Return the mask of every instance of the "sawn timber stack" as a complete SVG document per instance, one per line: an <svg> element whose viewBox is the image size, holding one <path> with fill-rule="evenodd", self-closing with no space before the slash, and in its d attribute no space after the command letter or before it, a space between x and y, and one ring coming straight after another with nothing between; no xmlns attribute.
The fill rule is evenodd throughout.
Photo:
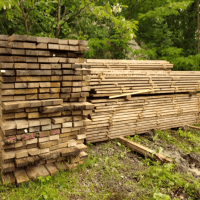
<svg viewBox="0 0 200 200"><path fill-rule="evenodd" d="M93 70L99 70L104 71L105 69L124 70L163 70L170 71L172 67L173 69L173 64L171 64L167 61L161 60L115 60L97 59L81 59L80 58L79 63L83 63L88 66Z"/></svg>
<svg viewBox="0 0 200 200"><path fill-rule="evenodd" d="M200 72L184 71L179 72L175 71L147 70L108 70L110 69L101 70L91 69L91 81L90 83L91 87L91 91L90 96L95 97L103 97L108 96L119 95L125 93L132 93L137 92L143 90L152 90L145 93L151 94L172 93L195 92L200 91Z"/></svg>
<svg viewBox="0 0 200 200"><path fill-rule="evenodd" d="M200 90L200 72L179 72L171 71L173 65L166 61L106 60L78 59L83 57L83 52L88 50L86 41L74 40L61 40L53 38L30 37L17 35L9 36L0 35L1 96L1 118L0 122L1 146L2 179L4 183L8 180L19 183L41 176L53 174L60 168L66 169L75 167L87 157L87 146L83 145L84 139L90 143L126 136L144 133L154 129L167 129L191 124L199 122L200 95L196 93Z"/></svg>
<svg viewBox="0 0 200 200"><path fill-rule="evenodd" d="M79 65L81 63L90 67L91 71L91 80L90 84L91 88L89 101L94 104L95 108L90 116L92 124L87 127L87 142L92 143L117 138L123 136L127 136L144 133L156 129L163 130L187 125L199 122L199 115L200 101L198 91L200 91L200 72L188 71L171 71L172 65L166 61L144 61L112 60L98 60L86 59L84 60L79 60Z"/></svg>
<svg viewBox="0 0 200 200"><path fill-rule="evenodd" d="M60 40L56 38L51 38L29 37L20 35L4 36L0 35L0 42L1 91L1 118L0 122L1 128L1 147L2 155L1 159L2 179L5 184L7 177L11 177L10 182L16 179L17 184L31 179L35 179L38 176L45 176L51 174L58 169L63 165L65 169L75 167L78 163L82 163L87 156L85 152L87 148L83 143L86 136L86 131L87 125L91 122L87 116L92 113L93 105L86 102L90 89L90 71L86 70L79 70L74 63L78 62L78 57L82 57L83 52L87 50L87 41L71 40Z"/></svg>
<svg viewBox="0 0 200 200"><path fill-rule="evenodd" d="M94 142L103 141L116 138L123 136L127 136L145 133L155 129L156 130L163 130L172 128L177 127L182 127L186 125L191 124L198 123L199 121L200 98L200 94L190 96L189 94L172 94L168 95L159 95L143 96L133 97L128 101L123 98L109 99L101 99L97 98L90 100L95 106L94 112L90 116L93 123L87 127L87 142L94 143Z"/></svg>

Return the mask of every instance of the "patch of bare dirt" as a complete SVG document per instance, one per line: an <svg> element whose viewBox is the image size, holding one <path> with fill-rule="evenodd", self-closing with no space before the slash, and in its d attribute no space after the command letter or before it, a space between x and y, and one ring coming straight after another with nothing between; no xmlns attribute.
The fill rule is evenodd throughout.
<svg viewBox="0 0 200 200"><path fill-rule="evenodd" d="M188 200L189 196L189 195L185 193L185 191L181 188L176 189L173 193L173 194L170 195L172 199L187 200Z"/></svg>

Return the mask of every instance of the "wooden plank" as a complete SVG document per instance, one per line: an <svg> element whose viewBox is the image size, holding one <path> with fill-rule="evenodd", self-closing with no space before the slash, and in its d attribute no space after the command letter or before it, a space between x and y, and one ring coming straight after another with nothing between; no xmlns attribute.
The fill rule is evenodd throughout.
<svg viewBox="0 0 200 200"><path fill-rule="evenodd" d="M48 163L50 164L45 164L45 166L51 175L54 175L58 170L54 163Z"/></svg>
<svg viewBox="0 0 200 200"><path fill-rule="evenodd" d="M8 35L0 35L0 41L7 41L8 39Z"/></svg>
<svg viewBox="0 0 200 200"><path fill-rule="evenodd" d="M198 101L199 95L196 96L197 98L190 99L189 94L182 94L180 95L166 95L150 96L134 97L128 102L123 99L107 99L91 100L98 103L95 106L95 113L91 114L92 124L87 127L87 141L95 141L102 140L102 137L109 139L107 135L109 130L109 137L114 138L121 136L133 135L136 134L143 133L152 129L162 129L160 130L168 129L174 127L186 126L188 122L192 123L196 123L197 117ZM99 139L97 133L101 133ZM146 124L150 124L147 128Z"/></svg>
<svg viewBox="0 0 200 200"><path fill-rule="evenodd" d="M192 129L200 130L200 127L193 126L189 125L186 126Z"/></svg>
<svg viewBox="0 0 200 200"><path fill-rule="evenodd" d="M38 177L41 177L39 176L44 177L50 175L50 174L49 172L45 166L46 165L39 165L35 166L30 166L26 168L26 172L29 178L29 179L34 180Z"/></svg>
<svg viewBox="0 0 200 200"><path fill-rule="evenodd" d="M58 170L67 170L68 168L67 162L66 161L62 161L60 162L56 162L55 165L56 166Z"/></svg>
<svg viewBox="0 0 200 200"><path fill-rule="evenodd" d="M84 60L80 60L80 62L93 63L93 62L96 63L169 63L168 61L162 60L117 60L101 59L82 59Z"/></svg>
<svg viewBox="0 0 200 200"><path fill-rule="evenodd" d="M143 90L136 92L132 93L128 93L120 95L110 96L108 97L112 99L113 98L117 98L118 97L132 95L137 94L144 93L152 91L158 90L160 89L155 89L151 90Z"/></svg>
<svg viewBox="0 0 200 200"><path fill-rule="evenodd" d="M14 175L16 179L17 184L24 183L22 182L27 182L29 179L25 170L23 169L17 169L14 171Z"/></svg>
<svg viewBox="0 0 200 200"><path fill-rule="evenodd" d="M69 41L64 39L59 39L59 43L58 41L59 44L68 45L69 43Z"/></svg>
<svg viewBox="0 0 200 200"><path fill-rule="evenodd" d="M14 184L15 182L15 178L12 172L8 172L10 173L2 173L1 176L3 184L3 185Z"/></svg>
<svg viewBox="0 0 200 200"><path fill-rule="evenodd" d="M37 49L47 49L47 44L45 43L37 43L36 48Z"/></svg>
<svg viewBox="0 0 200 200"><path fill-rule="evenodd" d="M7 163L3 163L1 169L2 169L2 173L6 173L11 172L15 170L15 166L14 162L11 162Z"/></svg>
<svg viewBox="0 0 200 200"><path fill-rule="evenodd" d="M83 40L79 40L79 45L82 46L88 46L88 41Z"/></svg>
<svg viewBox="0 0 200 200"><path fill-rule="evenodd" d="M84 159L88 158L88 154L86 152L82 151L82 153L81 151L79 155L80 159L80 160L84 160Z"/></svg>
<svg viewBox="0 0 200 200"><path fill-rule="evenodd" d="M57 44L48 44L48 49L52 49L57 50L59 49L59 45Z"/></svg>
<svg viewBox="0 0 200 200"><path fill-rule="evenodd" d="M157 153L154 152L154 151L147 148L141 145L131 141L125 138L121 137L120 138L119 136L118 141L121 143L130 148L130 149L139 153L150 158L156 159L157 160L163 163L163 162L167 162L172 163L173 161L172 159L168 158L165 156L161 154Z"/></svg>
<svg viewBox="0 0 200 200"><path fill-rule="evenodd" d="M0 39L0 47L8 47L8 41L1 41Z"/></svg>
<svg viewBox="0 0 200 200"><path fill-rule="evenodd" d="M68 40L69 45L78 45L79 43L79 41L77 40L70 40L72 39Z"/></svg>
<svg viewBox="0 0 200 200"><path fill-rule="evenodd" d="M37 43L50 43L57 44L59 41L59 39L55 38L39 37L37 37Z"/></svg>

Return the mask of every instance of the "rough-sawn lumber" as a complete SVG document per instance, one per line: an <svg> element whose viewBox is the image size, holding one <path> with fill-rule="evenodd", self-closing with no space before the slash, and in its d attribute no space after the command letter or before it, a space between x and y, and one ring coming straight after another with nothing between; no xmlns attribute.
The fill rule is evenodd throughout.
<svg viewBox="0 0 200 200"><path fill-rule="evenodd" d="M141 145L131 141L123 137L119 137L118 140L121 143L128 147L132 150L137 152L147 157L152 158L156 160L163 162L161 163L167 162L172 163L173 161L172 159L168 158L165 156L159 153L154 153L156 152L152 150L145 147Z"/></svg>

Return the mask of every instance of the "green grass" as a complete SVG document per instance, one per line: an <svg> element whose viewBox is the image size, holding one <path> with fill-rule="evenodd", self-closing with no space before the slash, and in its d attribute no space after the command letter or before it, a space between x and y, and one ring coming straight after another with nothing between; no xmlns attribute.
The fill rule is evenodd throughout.
<svg viewBox="0 0 200 200"><path fill-rule="evenodd" d="M147 190L142 194L140 194L140 199L149 199L149 197L156 197L152 199L171 199L169 195L173 192L178 188L180 188L187 194L189 199L200 199L200 179L195 179L189 172L183 174L178 172L176 164L166 164L162 165L158 162L154 161L151 159L145 158L142 163L145 165L150 166L144 170L136 172L135 177L138 182L138 186ZM157 139L160 139L163 146L167 145L169 143L175 146L179 149L187 153L194 152L199 152L200 150L198 148L200 139L199 132L195 130L191 134L191 130L187 131L183 131L180 129L174 132L168 131L155 131L154 137L152 142L143 137L136 135L133 137L126 137L130 140L143 145L147 145L151 146Z"/></svg>
<svg viewBox="0 0 200 200"><path fill-rule="evenodd" d="M200 127L200 123L196 123L198 124L193 124L193 126L195 126Z"/></svg>
<svg viewBox="0 0 200 200"><path fill-rule="evenodd" d="M136 172L135 176L138 180L138 182L139 186L146 189L147 191L139 197L142 199L148 199L149 196L154 196L154 194L164 194L167 196L177 189L177 188L181 188L189 195L191 199L195 199L196 198L200 195L199 190L200 190L200 186L199 181L194 179L191 175L187 174L181 174L176 171L176 166L173 164L167 164L161 165L157 162L154 162L150 167L145 170Z"/></svg>
<svg viewBox="0 0 200 200"><path fill-rule="evenodd" d="M154 138L156 138L155 140L158 138L162 140L175 146L181 150L185 153L189 153L194 152L198 154L200 154L200 131L194 130L189 129L189 131L184 131L181 129L177 130L179 131L155 131L155 134Z"/></svg>
<svg viewBox="0 0 200 200"><path fill-rule="evenodd" d="M176 131L167 130L163 131L159 130L154 131L154 137L151 139L154 141L150 141L147 139L138 135L136 135L133 137L127 136L128 139L137 143L149 146L150 145L158 139L159 139L165 142L166 143L162 145L169 144L171 144L181 150L185 153L189 153L194 152L198 154L200 154L200 131L192 129L188 129L187 131L182 131L184 130L180 129Z"/></svg>
<svg viewBox="0 0 200 200"><path fill-rule="evenodd" d="M125 192L118 191L118 187L117 183L121 182L127 186L132 188L133 182L124 182L123 178L127 170L132 166L128 165L128 166L123 164L123 159L126 153L126 148L121 149L111 142L107 142L109 143L104 144L99 147L99 154L93 151L89 151L89 158L85 161L84 165L80 166L76 170L72 171L62 171L58 173L53 177L40 178L35 182L30 182L23 184L19 187L13 186L6 187L0 184L0 199L13 200L25 199L27 200L32 199L36 200L51 199L104 199L110 198L113 199L117 196L125 195ZM117 147L116 152L113 148L113 153L109 156L109 152L113 147Z"/></svg>
<svg viewBox="0 0 200 200"><path fill-rule="evenodd" d="M37 181L33 182L28 182L19 186L3 186L0 182L0 199L13 200L73 200L77 199L96 200L102 199L115 200L121 199L124 200L128 199L141 200L149 199L156 200L169 200L172 193L178 189L180 189L187 195L188 199L200 199L200 186L199 184L200 180L193 177L189 172L184 174L178 172L176 164L165 164L163 165L156 161L144 157L131 151L126 147L117 141L108 142L96 145L89 144L88 158L85 161L84 165L78 167L78 169L69 171L59 171L55 176L43 178L39 177ZM163 131L165 132L156 131L152 142L141 136L127 137L131 140L149 146L159 139L165 143L169 143L186 152L199 152L199 132L191 130L187 131L182 131L180 128L177 132Z"/></svg>

